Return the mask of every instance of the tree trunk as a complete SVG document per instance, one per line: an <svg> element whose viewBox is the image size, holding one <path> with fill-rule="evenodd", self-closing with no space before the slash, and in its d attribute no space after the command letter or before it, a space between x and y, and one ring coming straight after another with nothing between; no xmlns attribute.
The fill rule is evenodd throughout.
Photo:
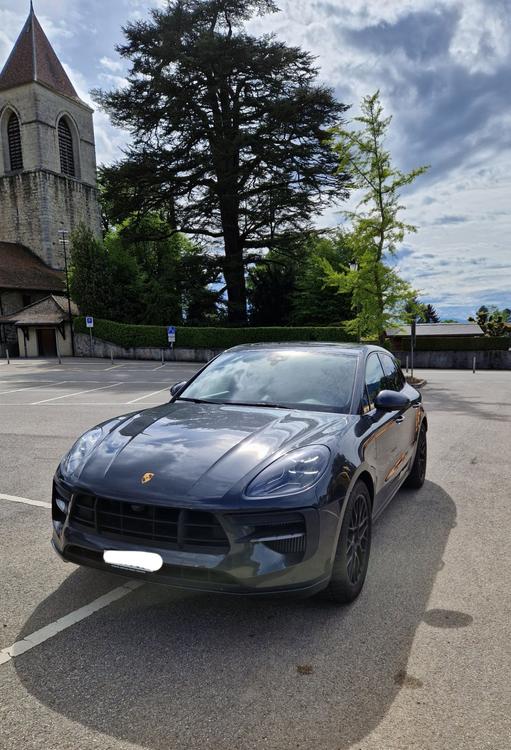
<svg viewBox="0 0 511 750"><path fill-rule="evenodd" d="M228 319L230 323L247 323L247 305L245 272L243 260L243 245L239 234L238 219L238 205L231 195L220 197L220 209L224 238L224 249L225 253L224 268L224 276L227 288L228 304Z"/></svg>
<svg viewBox="0 0 511 750"><path fill-rule="evenodd" d="M230 323L247 323L247 306L245 277L243 259L243 251L239 248L229 248L226 241L225 246L224 276L227 288L228 306L228 319Z"/></svg>

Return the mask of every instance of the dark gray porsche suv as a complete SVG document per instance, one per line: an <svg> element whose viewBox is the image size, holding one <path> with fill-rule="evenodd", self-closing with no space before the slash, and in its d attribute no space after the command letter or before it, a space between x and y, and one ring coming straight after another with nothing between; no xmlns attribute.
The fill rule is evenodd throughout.
<svg viewBox="0 0 511 750"><path fill-rule="evenodd" d="M292 593L309 595L324 589L339 603L351 602L362 589L369 561L372 523L405 481L416 489L424 483L426 467L426 420L420 393L407 383L396 360L383 348L363 345L310 343L246 345L228 350L210 362L188 382L173 385L169 403L108 421L82 435L62 460L54 478L52 505L54 550L65 560L183 588L230 593L257 594Z"/></svg>

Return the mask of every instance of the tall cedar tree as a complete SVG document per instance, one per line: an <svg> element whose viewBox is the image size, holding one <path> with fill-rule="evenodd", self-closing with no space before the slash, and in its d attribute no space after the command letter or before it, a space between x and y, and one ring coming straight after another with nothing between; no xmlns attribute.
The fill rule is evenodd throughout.
<svg viewBox="0 0 511 750"><path fill-rule="evenodd" d="M249 36L242 24L253 16L278 11L273 0L171 0L165 10L151 10L151 20L129 24L124 30L127 41L117 51L132 64L126 87L117 91L95 93L96 100L110 114L113 123L129 130L133 140L122 161L101 172L107 200L117 222L133 212L161 212L177 231L210 239L213 244L224 245L223 272L227 287L229 321L246 322L245 266L285 236L292 236L310 227L311 217L336 199L346 198L345 177L327 143L328 129L340 123L347 107L335 100L331 90L317 84L317 70L310 54L267 35L260 37Z"/></svg>

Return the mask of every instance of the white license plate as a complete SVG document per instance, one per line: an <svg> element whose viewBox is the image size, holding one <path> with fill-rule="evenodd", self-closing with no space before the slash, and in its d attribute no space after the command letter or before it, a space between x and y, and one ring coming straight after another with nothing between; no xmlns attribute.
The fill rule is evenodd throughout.
<svg viewBox="0 0 511 750"><path fill-rule="evenodd" d="M104 550L103 557L104 562L115 567L131 570L138 572L156 572L162 567L163 563L162 557L156 553L141 551Z"/></svg>

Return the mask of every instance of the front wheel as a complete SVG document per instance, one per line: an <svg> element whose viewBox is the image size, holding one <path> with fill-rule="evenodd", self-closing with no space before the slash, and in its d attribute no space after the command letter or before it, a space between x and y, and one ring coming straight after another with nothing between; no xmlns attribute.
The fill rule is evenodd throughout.
<svg viewBox="0 0 511 750"><path fill-rule="evenodd" d="M367 485L362 481L357 481L348 499L339 537L333 565L331 578L326 591L330 599L339 604L347 604L357 598L361 591L365 580L368 566L371 542L371 500Z"/></svg>
<svg viewBox="0 0 511 750"><path fill-rule="evenodd" d="M423 486L425 479L427 463L427 443L426 430L424 426L421 426L418 438L417 439L417 446L415 455L411 470L405 482L405 486L416 489L420 488Z"/></svg>

